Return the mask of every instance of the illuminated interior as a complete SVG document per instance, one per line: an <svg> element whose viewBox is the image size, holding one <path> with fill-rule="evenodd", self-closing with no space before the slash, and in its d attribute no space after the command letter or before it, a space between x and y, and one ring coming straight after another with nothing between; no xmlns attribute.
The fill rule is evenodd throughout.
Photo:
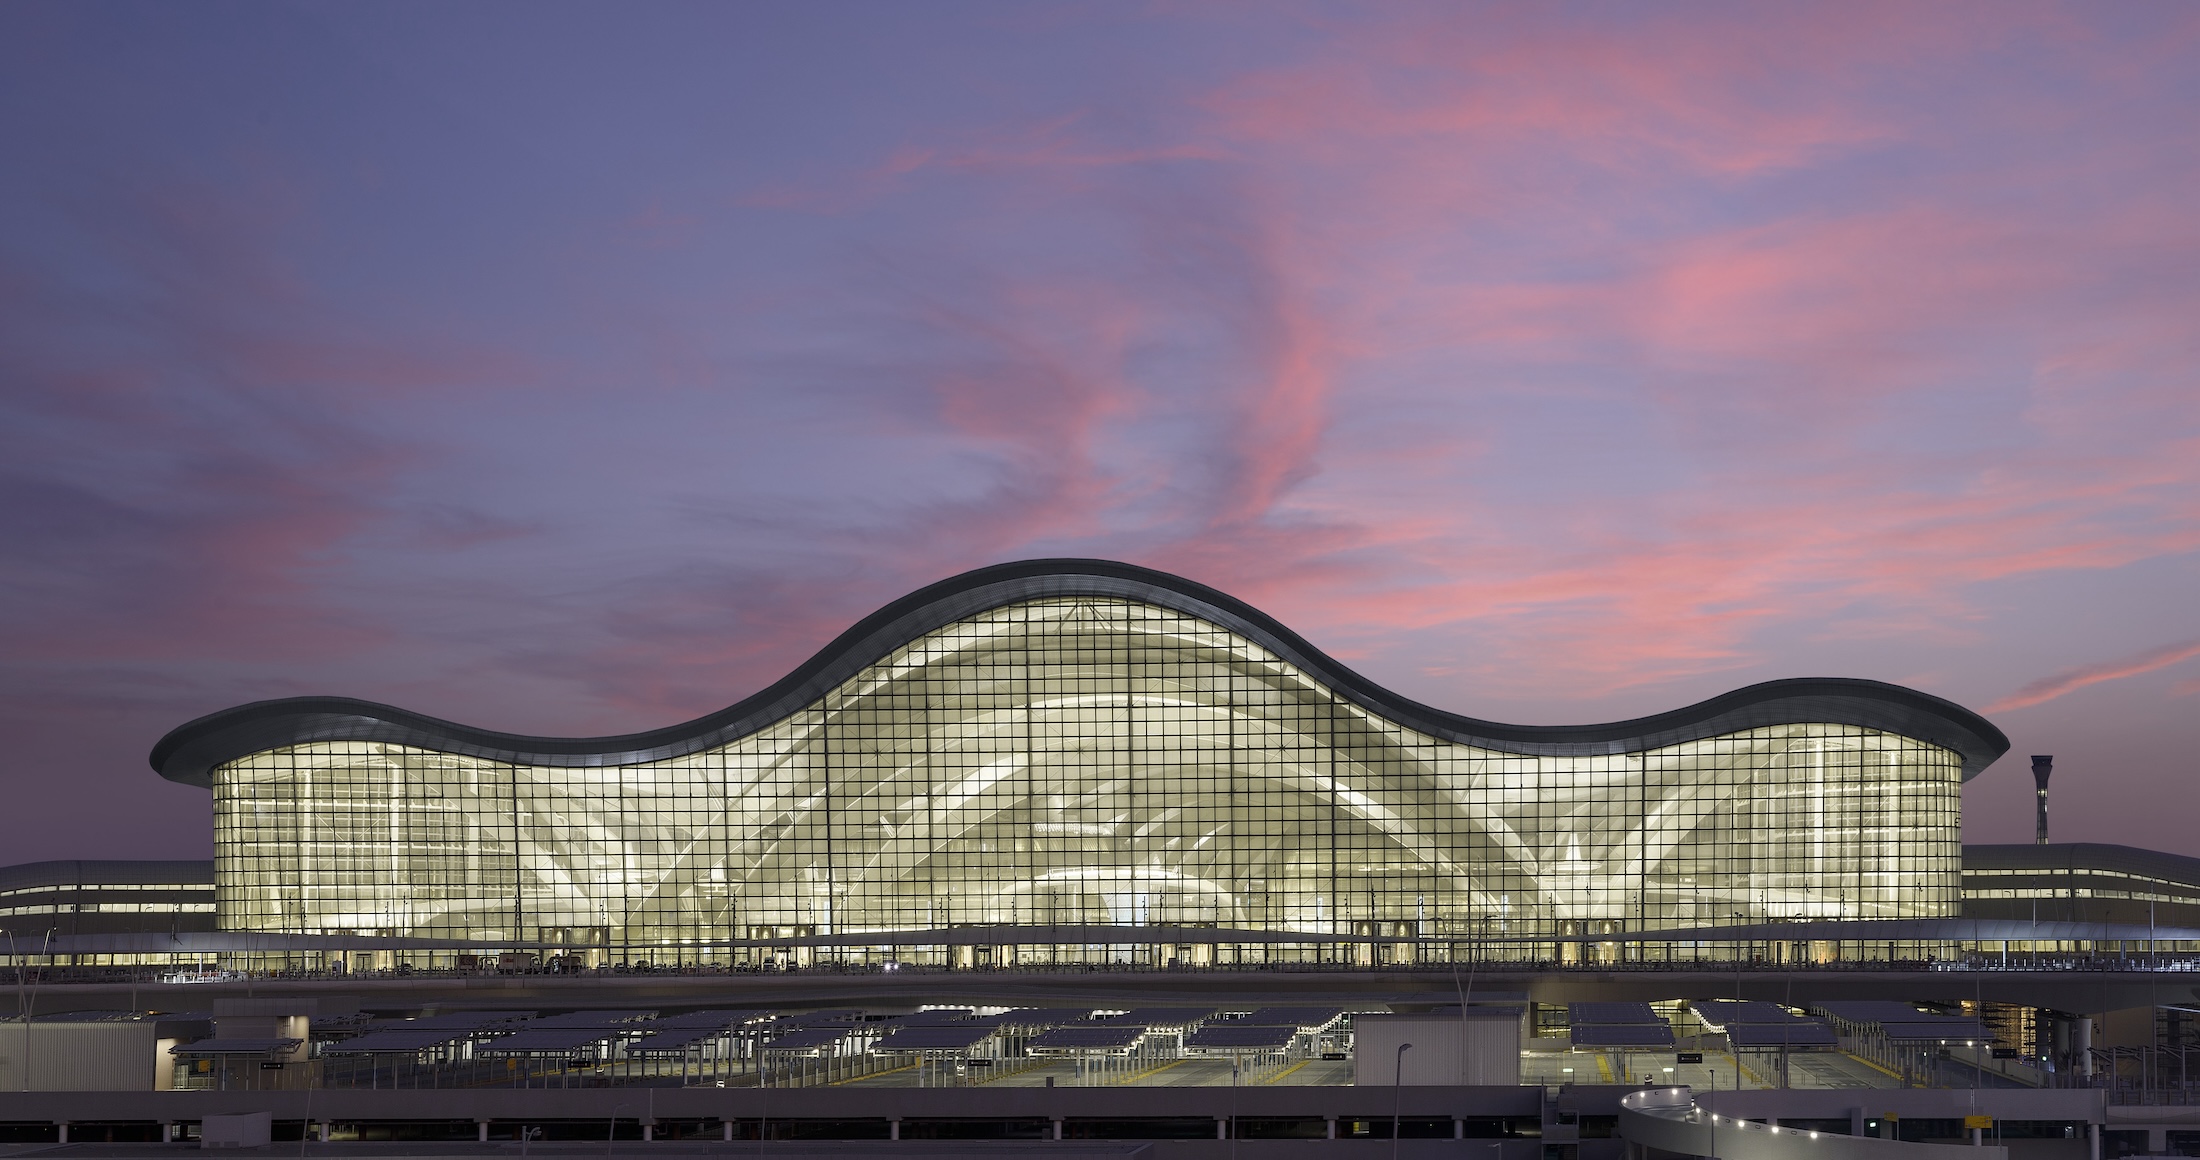
<svg viewBox="0 0 2200 1160"><path fill-rule="evenodd" d="M733 942L975 927L1207 927L1269 936L1209 953L1246 961L1323 957L1325 937L1412 939L1382 952L1431 960L1459 954L1544 959L1575 952L1545 938L1797 920L1950 917L1960 912L1959 790L1965 759L1946 746L1856 724L1779 723L1627 752L1561 755L1508 752L1442 739L1383 717L1247 635L1197 614L1133 598L1058 595L984 608L917 636L798 709L727 743L664 759L590 766L513 763L373 739L311 741L258 750L213 766L219 920L223 930L378 934L593 947L659 945L685 960L739 958ZM1104 959L1122 953L1089 933L1006 937L1031 957ZM917 961L952 951L875 951Z"/></svg>

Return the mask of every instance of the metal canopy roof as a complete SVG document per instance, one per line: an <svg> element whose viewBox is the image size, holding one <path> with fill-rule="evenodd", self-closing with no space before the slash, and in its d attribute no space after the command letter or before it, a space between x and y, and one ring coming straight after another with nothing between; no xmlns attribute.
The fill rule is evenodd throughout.
<svg viewBox="0 0 2200 1160"><path fill-rule="evenodd" d="M531 1028L631 1028L633 1024L653 1019L656 1012L631 1010L584 1010L564 1014L541 1017L527 1025Z"/></svg>
<svg viewBox="0 0 2200 1160"><path fill-rule="evenodd" d="M1102 1052L1117 1053L1130 1049L1148 1034L1147 1029L1136 1025L1085 1024L1059 1027L1041 1033L1029 1042L1028 1049L1037 1054Z"/></svg>
<svg viewBox="0 0 2200 1160"><path fill-rule="evenodd" d="M1222 1022L1204 1025L1186 1038L1184 1045L1187 1050L1198 1052L1237 1050L1280 1050L1288 1046L1298 1033L1298 1028L1287 1025L1251 1025L1235 1022Z"/></svg>
<svg viewBox="0 0 2200 1160"><path fill-rule="evenodd" d="M960 1022L904 1028L885 1036L872 1046L874 1052L898 1052L967 1050L997 1033L995 1026L988 1022Z"/></svg>
<svg viewBox="0 0 2200 1160"><path fill-rule="evenodd" d="M1235 1022L1247 1026L1289 1026L1308 1031L1323 1029L1338 1021L1343 1014L1342 1008L1307 1006L1272 1006L1256 1009Z"/></svg>
<svg viewBox="0 0 2200 1160"><path fill-rule="evenodd" d="M1854 1023L1916 1023L1949 1018L1921 1010L1912 1004L1894 1000L1836 1000L1814 1003L1813 1007L1835 1018Z"/></svg>
<svg viewBox="0 0 2200 1160"><path fill-rule="evenodd" d="M526 1021L532 1013L461 1011L409 1020L378 1021L363 1035L326 1044L322 1052L341 1054L417 1052L452 1043L487 1038Z"/></svg>
<svg viewBox="0 0 2200 1160"><path fill-rule="evenodd" d="M1611 1025L1624 1024L1665 1024L1648 1002L1577 1002L1569 1004L1569 1022L1576 1026L1587 1024Z"/></svg>
<svg viewBox="0 0 2200 1160"><path fill-rule="evenodd" d="M467 1031L509 1027L527 1022L535 1018L533 1011L471 1010L458 1010L412 1018L373 1019L366 1024L368 1033L405 1030L414 1031L444 1030Z"/></svg>
<svg viewBox="0 0 2200 1160"><path fill-rule="evenodd" d="M834 1046L856 1034L857 1028L851 1025L829 1025L794 1029L772 1037L763 1043L763 1050L770 1052L797 1051L813 1051Z"/></svg>
<svg viewBox="0 0 2200 1160"><path fill-rule="evenodd" d="M1698 1000L1689 1004L1699 1017L1711 1024L1723 1026L1730 1024L1779 1024L1796 1021L1797 1017L1778 1004L1753 1000Z"/></svg>
<svg viewBox="0 0 2200 1160"><path fill-rule="evenodd" d="M1734 1024L1727 1032L1730 1045L1737 1049L1787 1049L1833 1048L1837 1045L1837 1038L1830 1027L1816 1021L1791 1019L1786 1024Z"/></svg>
<svg viewBox="0 0 2200 1160"><path fill-rule="evenodd" d="M682 1054L697 1045L718 1040L727 1034L727 1028L704 1026L669 1027L632 1042L627 1048L628 1055Z"/></svg>
<svg viewBox="0 0 2200 1160"><path fill-rule="evenodd" d="M1077 1008L1061 1008L1015 1009L990 1018L1003 1028L1046 1028L1088 1021L1091 1017L1093 1009L1089 1007Z"/></svg>
<svg viewBox="0 0 2200 1160"><path fill-rule="evenodd" d="M488 1041L476 1049L476 1054L484 1056L508 1056L538 1054L567 1055L585 1052L622 1037L631 1029L595 1026L574 1026L564 1027L530 1026L509 1035Z"/></svg>
<svg viewBox="0 0 2200 1160"><path fill-rule="evenodd" d="M656 1020L651 1026L662 1030L697 1028L721 1031L749 1023L770 1012L760 1009L711 1009L663 1017Z"/></svg>
<svg viewBox="0 0 2200 1160"><path fill-rule="evenodd" d="M1105 1017L1109 1021L1140 1024L1153 1029L1169 1029L1189 1027L1211 1019L1217 1011L1211 1007L1143 1007L1131 1009L1120 1015Z"/></svg>
<svg viewBox="0 0 2200 1160"><path fill-rule="evenodd" d="M1226 593L1174 575L1112 561L1046 558L977 569L918 590L863 619L774 685L741 702L696 720L644 733L592 738L537 737L476 729L386 705L340 697L306 697L258 702L200 717L169 732L151 751L149 763L166 779L208 788L213 767L252 753L321 741L372 741L535 766L602 767L669 759L706 750L759 731L818 700L856 673L930 631L995 608L1036 599L1082 596L1131 599L1198 617L1245 636L1361 707L1389 721L1455 742L1501 752L1556 756L1587 756L1636 752L1759 727L1813 722L1874 728L1943 746L1961 754L1966 780L2007 752L2008 740L1991 722L1952 702L1900 686L1846 678L1804 678L1761 683L1663 714L1592 726L1522 726L1479 720L1431 708L1392 692L1329 657L1273 618Z"/></svg>
<svg viewBox="0 0 2200 1160"><path fill-rule="evenodd" d="M1654 1024L1603 1024L1577 1025L1571 1028L1571 1043L1577 1047L1617 1047L1672 1048L1676 1041L1670 1027L1662 1023Z"/></svg>

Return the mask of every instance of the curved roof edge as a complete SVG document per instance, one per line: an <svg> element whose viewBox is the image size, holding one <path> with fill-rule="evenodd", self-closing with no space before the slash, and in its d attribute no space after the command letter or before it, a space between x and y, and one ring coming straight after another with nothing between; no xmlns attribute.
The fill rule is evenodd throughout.
<svg viewBox="0 0 2200 1160"><path fill-rule="evenodd" d="M2114 844L2081 842L2041 844L1966 844L1963 850L1966 871L1989 869L2027 871L2037 874L2119 873L2153 877L2188 886L2200 887L2200 858L2166 852Z"/></svg>
<svg viewBox="0 0 2200 1160"><path fill-rule="evenodd" d="M347 698L305 697L257 702L213 713L180 726L157 742L148 760L168 780L206 787L216 766L252 753L296 744L346 740L376 741L518 764L583 767L636 764L699 752L756 732L811 704L858 671L930 631L998 607L1035 599L1070 596L1127 598L1200 617L1238 632L1313 675L1346 699L1393 722L1454 742L1526 755L1579 756L1635 752L1757 727L1805 723L1843 724L1878 729L1943 746L1961 754L1966 781L2008 751L2008 739L1986 719L1952 702L1904 687L1857 678L1800 678L1758 683L1678 710L1630 720L1583 726L1523 726L1484 721L1438 710L1395 694L1332 659L1270 616L1216 589L1173 575L1120 562L1078 559L1041 559L983 567L924 587L867 616L773 685L725 709L685 723L640 733L596 738L537 737L476 729L381 704Z"/></svg>

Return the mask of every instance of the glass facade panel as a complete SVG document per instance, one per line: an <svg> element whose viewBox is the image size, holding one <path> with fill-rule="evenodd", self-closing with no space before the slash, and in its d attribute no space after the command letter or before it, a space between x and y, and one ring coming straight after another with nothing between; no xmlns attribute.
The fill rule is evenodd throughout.
<svg viewBox="0 0 2200 1160"><path fill-rule="evenodd" d="M1568 757L1514 755L1442 740L1377 717L1247 638L1195 616L1133 600L1079 597L1025 601L974 615L913 640L780 722L719 748L663 761L593 768L516 765L367 740L300 744L227 761L213 773L221 928L600 945L713 942L994 925L1188 926L1464 941L1532 939L1789 920L1948 917L1959 913L1959 754L1897 734L1847 725L1791 723L1638 752Z"/></svg>

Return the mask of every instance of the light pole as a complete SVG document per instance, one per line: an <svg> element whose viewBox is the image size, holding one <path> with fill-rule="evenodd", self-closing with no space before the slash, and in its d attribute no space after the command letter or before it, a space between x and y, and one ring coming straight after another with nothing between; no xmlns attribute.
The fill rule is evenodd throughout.
<svg viewBox="0 0 2200 1160"><path fill-rule="evenodd" d="M1230 1106L1230 1114L1227 1129L1229 1141L1229 1156L1234 1159L1237 1154L1238 1125L1236 1123L1236 1113L1237 1107L1236 1098L1241 1062L1240 1057L1233 1053L1231 1074L1232 1084Z"/></svg>
<svg viewBox="0 0 2200 1160"><path fill-rule="evenodd" d="M613 1141L615 1141L617 1112L622 1109L631 1108L631 1103L621 1102L613 1106L607 1128L607 1143L605 1157L609 1160L613 1151Z"/></svg>
<svg viewBox="0 0 2200 1160"><path fill-rule="evenodd" d="M1399 1147L1399 1136L1402 1119L1402 1062L1404 1054L1413 1048L1413 1044L1409 1042L1399 1044L1394 1059L1394 1096L1393 1141L1393 1160L1397 1158Z"/></svg>

